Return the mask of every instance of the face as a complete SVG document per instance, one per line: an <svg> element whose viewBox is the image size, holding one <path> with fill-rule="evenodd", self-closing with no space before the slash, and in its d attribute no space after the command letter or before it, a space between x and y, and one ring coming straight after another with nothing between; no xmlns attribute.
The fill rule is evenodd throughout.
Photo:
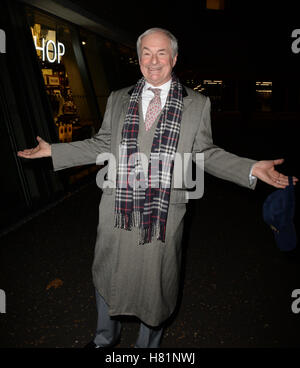
<svg viewBox="0 0 300 368"><path fill-rule="evenodd" d="M172 70L175 65L177 58L177 54L173 59L172 55L172 51L170 39L162 32L156 32L143 37L141 41L140 69L147 82L154 86L159 86L167 82L171 77Z"/></svg>

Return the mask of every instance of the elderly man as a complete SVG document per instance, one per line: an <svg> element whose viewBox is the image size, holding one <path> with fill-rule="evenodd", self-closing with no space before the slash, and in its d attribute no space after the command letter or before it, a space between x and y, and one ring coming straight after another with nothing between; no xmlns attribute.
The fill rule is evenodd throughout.
<svg viewBox="0 0 300 368"><path fill-rule="evenodd" d="M50 145L38 136L38 147L18 152L20 157L33 158L52 156L54 170L60 170L71 166L95 163L98 155L107 152L113 154L117 159L116 188L104 188L100 204L99 221L92 272L96 293L98 320L95 338L88 347L112 347L118 340L122 326L116 316L133 315L140 319L140 328L135 347L148 348L159 347L164 322L174 311L177 299L181 259L181 244L184 218L187 201L184 190L174 188L172 175L174 171L173 166L167 171L163 164L156 167L158 177L173 185L154 185L151 168L155 154L170 155L189 153L204 153L204 167L207 172L251 189L255 188L257 178L277 188L286 188L289 179L275 170L275 165L281 164L284 160L256 161L231 154L213 144L210 120L210 99L183 86L172 72L177 59L177 40L169 31L157 28L146 30L137 40L137 49L142 77L134 86L110 93L101 129L93 138L80 141ZM146 185L137 187L129 185L128 172L139 173L139 160L129 162L129 158L139 152L150 158ZM298 179L293 177L294 185Z"/></svg>

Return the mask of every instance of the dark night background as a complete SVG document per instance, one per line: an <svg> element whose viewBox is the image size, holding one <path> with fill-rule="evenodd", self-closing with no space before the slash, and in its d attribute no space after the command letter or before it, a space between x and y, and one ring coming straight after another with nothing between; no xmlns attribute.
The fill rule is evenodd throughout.
<svg viewBox="0 0 300 368"><path fill-rule="evenodd" d="M7 314L0 314L0 347L83 347L94 335L96 314L90 268L92 263L101 192L95 182L95 171L90 165L82 180L75 168L53 174L50 159L27 162L16 157L16 150L34 146L36 134L55 142L52 114L26 19L21 10L22 1L3 1L1 6L0 27L7 32L7 54L0 54L1 179L0 288L5 290L7 298ZM76 1L55 1L114 29L120 40L125 39L132 48L139 34L151 27L162 27L170 30L179 40L179 56L175 71L184 83L194 88L192 80L215 79L234 81L238 87L236 111L212 108L212 126L214 142L229 151L254 159L268 159L285 158L285 162L278 170L285 174L299 176L300 76L299 72L300 54L291 53L292 30L300 28L300 14L297 2L249 1L226 1L224 10L207 10L204 1L164 2L124 2ZM254 192L205 174L205 197L188 204L183 243L182 289L175 314L168 323L162 348L299 347L300 314L291 313L292 291L300 288L299 261L299 245L295 251L284 253L277 248L271 232L262 219L262 204L274 189L259 181ZM127 73L116 74L110 62L105 72L110 78L106 92L134 83L139 75L138 65ZM271 108L267 113L256 109L255 81L273 81ZM119 347L132 347L137 333L136 320L124 319L124 333ZM296 205L295 226L299 229L299 212ZM87 94L91 100L96 99L91 87ZM111 49L102 52L109 61ZM299 183L295 188L296 200L299 195ZM48 4L47 0L30 3ZM91 82L88 72L84 79ZM75 184L69 178L78 178Z"/></svg>
<svg viewBox="0 0 300 368"><path fill-rule="evenodd" d="M224 69L223 63L226 62L226 69L233 71L239 66L239 59L243 58L255 71L276 73L278 75L285 75L290 72L297 72L298 58L291 54L291 31L299 27L299 7L296 1L286 3L282 1L275 2L269 1L251 1L245 2L232 0L225 3L225 12L207 11L203 6L203 1L173 2L160 2L151 9L150 5L142 6L140 2L132 3L130 7L124 2L116 4L112 2L105 4L88 0L89 1L71 1L77 4L131 33L134 39L146 29L155 26L162 27L170 30L179 39L180 53L180 66L190 67L201 72L203 66L215 71L219 68ZM201 60L205 54L213 62L208 65L202 65Z"/></svg>

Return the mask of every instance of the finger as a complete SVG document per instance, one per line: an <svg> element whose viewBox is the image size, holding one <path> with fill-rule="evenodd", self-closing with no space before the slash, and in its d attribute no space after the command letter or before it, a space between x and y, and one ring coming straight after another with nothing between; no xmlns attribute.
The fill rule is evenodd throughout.
<svg viewBox="0 0 300 368"><path fill-rule="evenodd" d="M31 152L18 152L18 155L25 156L29 156L33 153Z"/></svg>
<svg viewBox="0 0 300 368"><path fill-rule="evenodd" d="M281 179L280 174L280 173L275 170L270 174L270 175L273 181L277 182L278 181ZM282 178L283 180L283 177Z"/></svg>
<svg viewBox="0 0 300 368"><path fill-rule="evenodd" d="M39 146L37 146L32 148L21 150L23 151L18 151L18 153L20 152L24 153L28 153L35 152L39 150Z"/></svg>
<svg viewBox="0 0 300 368"><path fill-rule="evenodd" d="M26 149L22 151L18 151L18 154L30 154L32 151L32 149Z"/></svg>
<svg viewBox="0 0 300 368"><path fill-rule="evenodd" d="M288 177L284 176L280 176L278 179L278 180L281 184L285 184L285 185L289 184L289 180Z"/></svg>
<svg viewBox="0 0 300 368"><path fill-rule="evenodd" d="M32 148L31 153L34 153L40 150L39 146L34 147L36 148Z"/></svg>
<svg viewBox="0 0 300 368"><path fill-rule="evenodd" d="M280 178L279 174L278 176L271 176L270 178L271 182L270 184L277 187L284 187L288 185L289 184L288 180L287 180L284 178Z"/></svg>
<svg viewBox="0 0 300 368"><path fill-rule="evenodd" d="M285 187L289 185L289 183L287 182L283 182L279 180L274 180L272 184L272 185L280 187Z"/></svg>
<svg viewBox="0 0 300 368"><path fill-rule="evenodd" d="M292 177L293 185L296 185L297 181L298 183L298 178L294 177Z"/></svg>
<svg viewBox="0 0 300 368"><path fill-rule="evenodd" d="M284 161L284 159L282 158L280 159L273 160L274 165L278 165L283 163Z"/></svg>
<svg viewBox="0 0 300 368"><path fill-rule="evenodd" d="M282 187L283 185L284 189L286 186L289 186L289 181L288 177L281 174L280 176L276 177L272 177L272 179L276 186ZM296 185L298 178L294 177L292 178L293 184L294 185Z"/></svg>
<svg viewBox="0 0 300 368"><path fill-rule="evenodd" d="M25 150L16 152L19 154L17 155L21 154L25 154L29 153L29 150L27 149Z"/></svg>
<svg viewBox="0 0 300 368"><path fill-rule="evenodd" d="M274 183L271 185L279 189L283 189L286 188L287 185L282 185L278 183Z"/></svg>
<svg viewBox="0 0 300 368"><path fill-rule="evenodd" d="M26 149L22 151L19 151L17 152L18 156L25 157L29 158L28 157L34 154L39 150L38 147L34 147L36 148Z"/></svg>
<svg viewBox="0 0 300 368"><path fill-rule="evenodd" d="M287 176L280 174L280 177L279 175L278 179L287 180L289 179L289 176ZM292 175L292 180L297 182L299 179L297 177L293 176Z"/></svg>
<svg viewBox="0 0 300 368"><path fill-rule="evenodd" d="M29 158L33 155L30 153L29 153L18 152L18 156L20 157Z"/></svg>
<svg viewBox="0 0 300 368"><path fill-rule="evenodd" d="M281 173L276 170L273 170L270 175L271 175L272 178L277 180L288 181L288 176L285 175Z"/></svg>
<svg viewBox="0 0 300 368"><path fill-rule="evenodd" d="M282 174L281 173L277 179L276 179L278 183L278 180L280 184L289 185L289 177ZM297 184L296 183L298 180L299 179L293 176L292 178L293 184Z"/></svg>

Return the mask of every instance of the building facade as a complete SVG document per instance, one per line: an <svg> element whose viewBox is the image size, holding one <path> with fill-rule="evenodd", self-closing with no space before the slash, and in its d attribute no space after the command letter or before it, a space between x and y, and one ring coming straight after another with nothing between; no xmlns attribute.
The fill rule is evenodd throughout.
<svg viewBox="0 0 300 368"><path fill-rule="evenodd" d="M0 63L1 72L0 105L1 123L0 127L1 153L1 231L5 231L40 210L52 204L87 181L93 179L100 166L92 165L68 169L57 173L53 172L51 159L31 160L20 159L17 155L17 150L37 146L36 135L52 143L75 141L91 137L100 128L108 96L111 91L133 83L137 77L135 42L125 32L90 15L68 2L42 1L3 1L1 5L1 25L2 33L5 37L5 52L1 52Z"/></svg>

